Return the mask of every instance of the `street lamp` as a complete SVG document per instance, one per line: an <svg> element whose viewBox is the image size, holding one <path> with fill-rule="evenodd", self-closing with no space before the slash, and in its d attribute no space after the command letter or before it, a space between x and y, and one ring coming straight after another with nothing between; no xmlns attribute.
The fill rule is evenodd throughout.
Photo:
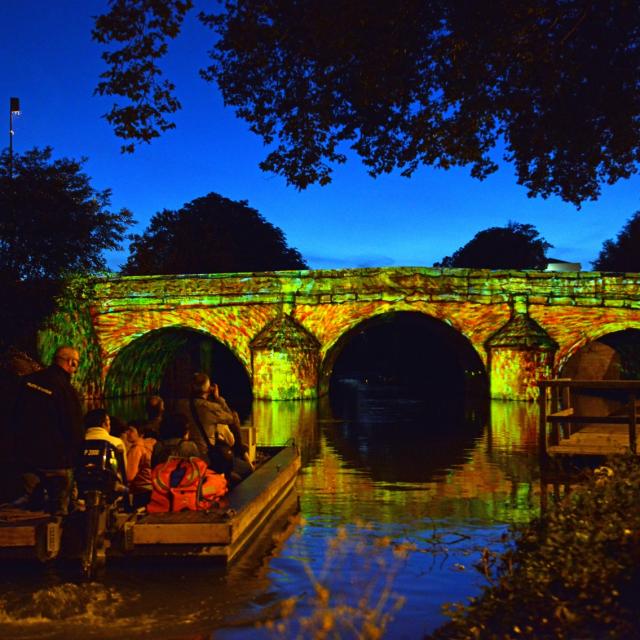
<svg viewBox="0 0 640 640"><path fill-rule="evenodd" d="M13 126L13 115L20 115L20 103L19 98L15 97L10 97L9 124L9 177L12 178L13 176L13 137L14 133Z"/></svg>

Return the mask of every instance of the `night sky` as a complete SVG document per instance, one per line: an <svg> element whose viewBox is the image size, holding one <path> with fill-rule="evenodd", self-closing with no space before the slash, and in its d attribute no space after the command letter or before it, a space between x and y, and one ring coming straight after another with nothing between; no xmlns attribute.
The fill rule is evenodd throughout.
<svg viewBox="0 0 640 640"><path fill-rule="evenodd" d="M4 105L5 138L2 147L8 146L8 108L10 95L20 97L22 115L14 120L14 151L22 152L37 146L52 146L56 157L88 158L85 169L96 189L112 188L112 208L128 207L138 222L134 231L142 232L153 214L164 208L174 209L212 191L235 200L243 199L286 233L289 244L299 250L312 268L338 268L368 266L429 266L468 242L478 231L493 226L504 226L509 220L533 224L554 247L547 253L551 257L580 263L588 270L605 240L614 237L639 206L639 177L605 188L598 202L585 204L580 211L558 199L527 199L526 190L516 184L512 168L501 160L500 170L482 183L470 177L468 169L438 170L423 167L407 180L397 173L372 179L355 155L335 171L332 184L298 192L279 177L261 172L257 165L267 154L261 140L223 104L216 86L201 81L197 71L206 64L206 54L214 35L197 21L195 11L190 14L178 40L174 42L164 66L184 107L175 119L178 127L130 155L121 155L119 141L101 116L110 108L111 99L92 96L103 66L100 47L91 40L92 17L106 10L106 0L3 0L0 27L0 104ZM109 267L116 270L124 261L128 252L108 255Z"/></svg>

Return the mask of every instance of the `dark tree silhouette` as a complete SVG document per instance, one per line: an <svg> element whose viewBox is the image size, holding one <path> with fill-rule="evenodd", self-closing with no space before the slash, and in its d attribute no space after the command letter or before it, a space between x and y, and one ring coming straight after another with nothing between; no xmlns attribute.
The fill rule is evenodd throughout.
<svg viewBox="0 0 640 640"><path fill-rule="evenodd" d="M288 247L283 232L267 221L244 201L234 201L213 193L187 203L178 211L164 210L155 214L143 235L134 235L130 248L130 255L122 271L127 275L240 272L303 269L308 268L297 249Z"/></svg>
<svg viewBox="0 0 640 640"><path fill-rule="evenodd" d="M533 225L510 222L506 227L492 227L477 233L472 240L455 252L452 256L448 256L434 266L447 267L481 268L496 269L544 269L546 265L546 251L553 246L541 237Z"/></svg>
<svg viewBox="0 0 640 640"><path fill-rule="evenodd" d="M629 219L617 236L616 240L606 240L603 245L598 257L592 264L593 269L603 271L640 272L640 210Z"/></svg>
<svg viewBox="0 0 640 640"><path fill-rule="evenodd" d="M292 2L288 0L227 0L220 15L200 13L200 20L215 31L210 63L200 74L219 83L224 99L272 148L261 167L282 175L297 188L330 181L333 164L344 162L347 145L360 155L373 176L396 169L409 176L420 166L470 166L472 175L481 179L497 168L491 153L499 140L505 143L505 158L514 163L519 183L532 195L556 195L575 204L598 197L602 181L611 183L637 172L640 149L640 45L640 4L635 0L549 0L545 2L417 0L326 2ZM193 4L192 0L112 0L110 11L97 18L93 36L107 48L103 56L108 66L97 89L100 94L125 98L106 115L120 137L129 142L123 149L132 150L136 142L148 142L174 124L168 119L180 106L171 83L163 79L159 62ZM221 6L211 0L213 12Z"/></svg>
<svg viewBox="0 0 640 640"><path fill-rule="evenodd" d="M88 176L81 171L82 162L66 158L52 160L51 148L35 148L23 154L14 154L12 177L9 166L9 155L6 150L0 158L0 287L5 303L0 310L0 349L12 344L36 354L35 334L44 319L51 311L63 277L69 272L91 272L105 268L103 250L118 249L132 220L131 213L124 209L118 213L110 212L110 190L98 191L91 186Z"/></svg>
<svg viewBox="0 0 640 640"><path fill-rule="evenodd" d="M29 280L56 279L68 272L90 272L106 268L102 251L120 248L127 229L132 222L132 215L126 208L117 213L110 211L110 190L98 191L91 186L89 177L81 171L83 162L67 158L51 160L52 151L49 147L42 149L35 148L23 154L13 156L13 178L9 174L9 155L6 150L0 159L0 272L5 278L20 281Z"/></svg>

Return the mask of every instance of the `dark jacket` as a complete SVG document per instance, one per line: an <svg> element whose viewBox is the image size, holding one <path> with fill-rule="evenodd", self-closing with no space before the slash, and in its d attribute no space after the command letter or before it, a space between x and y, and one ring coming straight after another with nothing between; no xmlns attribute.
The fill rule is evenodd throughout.
<svg viewBox="0 0 640 640"><path fill-rule="evenodd" d="M58 469L75 467L85 438L82 422L82 410L79 398L70 381L70 374L54 363L48 368L23 377L17 400L15 421L17 453L26 469Z"/></svg>

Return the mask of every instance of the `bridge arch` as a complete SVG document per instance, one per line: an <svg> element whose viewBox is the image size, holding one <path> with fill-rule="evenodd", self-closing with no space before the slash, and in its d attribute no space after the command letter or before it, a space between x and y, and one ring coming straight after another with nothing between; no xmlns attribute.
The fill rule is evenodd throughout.
<svg viewBox="0 0 640 640"><path fill-rule="evenodd" d="M562 347L557 355L557 367L558 375L562 375L563 371L567 371L567 365L578 356L581 350L585 349L588 345L605 340L610 336L626 334L640 334L640 320L625 321L618 320L611 322L607 322L600 324L593 324L582 329L578 338L570 343L567 343Z"/></svg>
<svg viewBox="0 0 640 640"><path fill-rule="evenodd" d="M178 397L186 394L189 377L196 370L204 370L219 382L224 392L231 391L232 395L251 395L250 373L245 364L231 348L206 331L198 330L188 326L174 325L167 327L151 330L131 340L117 352L106 372L104 389L106 397L119 397L161 393L164 397Z"/></svg>
<svg viewBox="0 0 640 640"><path fill-rule="evenodd" d="M569 356L564 359L559 368L560 377L570 377L576 379L640 379L640 323L636 326L623 325L624 329L619 327L620 322L609 326L610 331L603 331L601 326L597 332L595 338L582 341L573 347Z"/></svg>
<svg viewBox="0 0 640 640"><path fill-rule="evenodd" d="M364 367L378 366L377 376L404 378L400 383L410 383L412 377L424 382L430 380L435 381L440 379L458 375L456 382L469 388L474 388L483 394L487 388L487 374L484 362L469 339L445 320L417 311L393 309L361 319L337 336L326 351L320 366L319 387L321 395L328 392L334 372L345 374L344 360L349 358L354 364L359 358ZM368 353L368 347L377 349L379 353Z"/></svg>

